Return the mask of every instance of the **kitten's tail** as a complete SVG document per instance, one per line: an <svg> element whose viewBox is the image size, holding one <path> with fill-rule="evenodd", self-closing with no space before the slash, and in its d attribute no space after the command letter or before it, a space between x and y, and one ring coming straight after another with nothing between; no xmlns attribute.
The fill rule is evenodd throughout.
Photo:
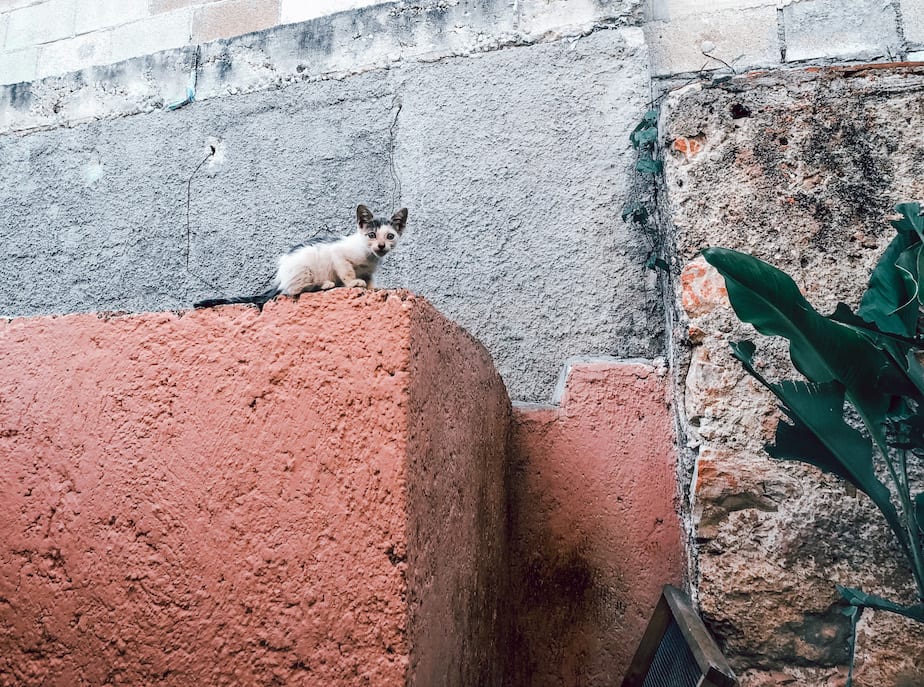
<svg viewBox="0 0 924 687"><path fill-rule="evenodd" d="M207 299L194 303L194 308L198 309L211 307L228 304L256 304L261 310L264 305L282 292L279 288L274 287L261 294L250 296L243 296L227 298L219 298Z"/></svg>

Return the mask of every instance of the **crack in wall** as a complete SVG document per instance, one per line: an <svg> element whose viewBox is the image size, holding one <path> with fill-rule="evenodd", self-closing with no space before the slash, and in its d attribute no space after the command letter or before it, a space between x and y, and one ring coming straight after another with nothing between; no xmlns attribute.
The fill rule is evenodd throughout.
<svg viewBox="0 0 924 687"><path fill-rule="evenodd" d="M400 95L396 93L392 102L391 109L393 112L393 118L389 130L389 166L393 184L392 188L391 207L391 211L398 209L402 194L401 185L401 180L397 170L395 159L395 154L397 143L397 131L399 116L403 106Z"/></svg>

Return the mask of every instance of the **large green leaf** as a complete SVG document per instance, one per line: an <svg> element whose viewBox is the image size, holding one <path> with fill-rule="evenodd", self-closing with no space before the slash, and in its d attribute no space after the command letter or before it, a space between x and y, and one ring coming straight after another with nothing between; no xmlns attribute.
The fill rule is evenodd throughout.
<svg viewBox="0 0 924 687"><path fill-rule="evenodd" d="M914 299L914 290L909 288L908 282L896 265L902 254L918 241L915 234L900 232L892 241L882 255L871 275L868 289L863 295L857 313L863 319L874 324L883 332L909 337L915 334L918 310Z"/></svg>
<svg viewBox="0 0 924 687"><path fill-rule="evenodd" d="M924 289L922 289L922 278L924 278L924 269L922 269L922 250L924 244L917 243L901 253L895 265L900 272L909 293L909 299L898 307L902 310L907 309L914 313L916 322L918 311L918 304L924 304Z"/></svg>
<svg viewBox="0 0 924 687"><path fill-rule="evenodd" d="M769 382L753 366L754 344L748 340L731 344L733 354L750 374L775 395L782 402L782 409L793 423L780 422L777 426L775 444L765 447L769 454L776 459L805 462L844 479L869 496L883 514L904 548L907 552L906 532L892 502L890 492L875 474L871 439L844 422L844 387L836 381L820 384L811 384L799 381Z"/></svg>
<svg viewBox="0 0 924 687"><path fill-rule="evenodd" d="M924 370L913 355L914 348L923 342L919 339L895 333L884 332L875 324L867 321L852 312L847 304L839 303L834 312L829 318L850 327L868 339L890 359L891 364L883 373L879 381L883 388L891 390L894 394L924 400Z"/></svg>
<svg viewBox="0 0 924 687"><path fill-rule="evenodd" d="M790 344L790 356L796 368L810 381L820 384L836 381L844 386L852 402L872 424L879 425L884 419L893 391L882 379L890 370L890 360L868 338L848 326L820 315L801 294L794 281L784 272L750 255L724 248L708 248L703 251L704 258L723 275L731 304L739 318L754 325L761 334L786 337Z"/></svg>
<svg viewBox="0 0 924 687"><path fill-rule="evenodd" d="M924 217L921 213L921 208L919 203L915 202L913 203L904 203L896 205L894 209L902 216L900 219L891 221L892 226L900 233L909 233L916 234L919 240L924 242Z"/></svg>

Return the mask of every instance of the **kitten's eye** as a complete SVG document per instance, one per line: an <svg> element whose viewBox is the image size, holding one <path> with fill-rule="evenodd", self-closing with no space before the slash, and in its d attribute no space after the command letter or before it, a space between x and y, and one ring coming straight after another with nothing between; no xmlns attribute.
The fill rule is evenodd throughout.
<svg viewBox="0 0 924 687"><path fill-rule="evenodd" d="M376 233L374 232L370 232L366 234L368 238L373 239L376 237Z"/></svg>
<svg viewBox="0 0 924 687"><path fill-rule="evenodd" d="M389 232L388 234L387 232L386 238L389 240L393 240L395 237L394 233Z"/></svg>

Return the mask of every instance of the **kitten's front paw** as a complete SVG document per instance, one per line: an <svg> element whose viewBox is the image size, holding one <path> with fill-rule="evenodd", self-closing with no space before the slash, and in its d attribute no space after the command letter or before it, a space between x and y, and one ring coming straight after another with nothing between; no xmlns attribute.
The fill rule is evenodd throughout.
<svg viewBox="0 0 924 687"><path fill-rule="evenodd" d="M351 280L345 284L345 287L350 288L366 288L366 282L361 279L355 279Z"/></svg>
<svg viewBox="0 0 924 687"><path fill-rule="evenodd" d="M327 290L331 289L335 287L335 282L331 281L326 281L321 284L320 289L321 290Z"/></svg>

